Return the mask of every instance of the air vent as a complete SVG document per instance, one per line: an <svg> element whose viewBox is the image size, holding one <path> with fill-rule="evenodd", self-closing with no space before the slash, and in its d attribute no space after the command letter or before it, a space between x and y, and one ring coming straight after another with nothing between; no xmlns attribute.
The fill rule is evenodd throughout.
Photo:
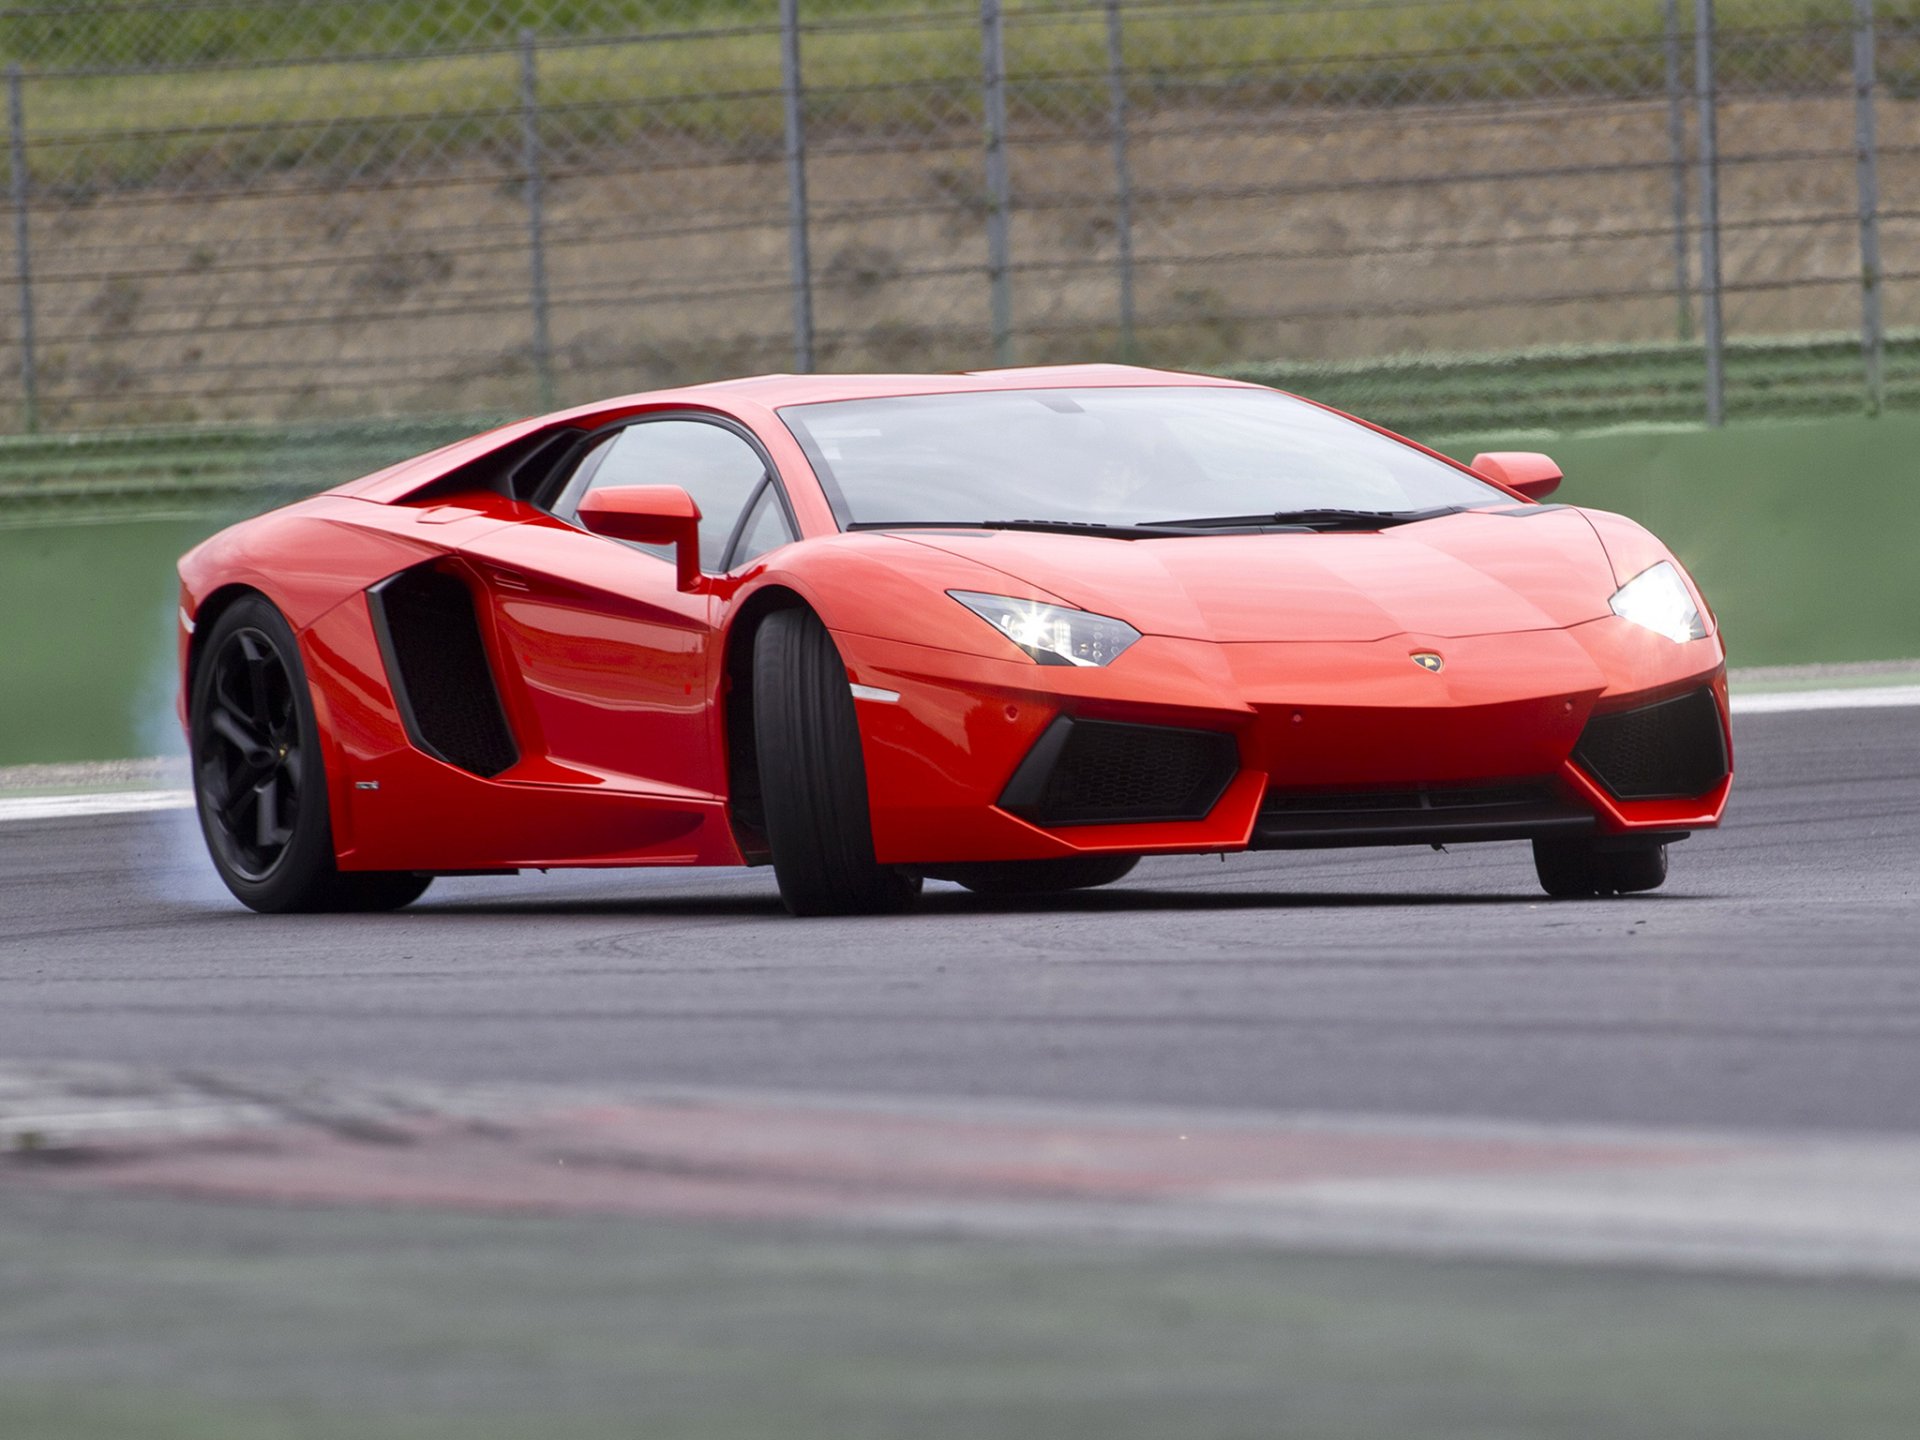
<svg viewBox="0 0 1920 1440"><path fill-rule="evenodd" d="M1563 800L1550 778L1530 778L1471 785L1420 786L1352 791L1270 791L1262 803L1252 842L1254 848L1311 848L1333 846L1460 843L1586 834L1595 828L1592 814Z"/></svg>
<svg viewBox="0 0 1920 1440"><path fill-rule="evenodd" d="M1053 826L1202 819L1209 813L1238 771L1238 749L1232 736L1219 732L1059 718L1041 735L998 801L1003 808L1041 825Z"/></svg>
<svg viewBox="0 0 1920 1440"><path fill-rule="evenodd" d="M1627 800L1692 798L1710 791L1729 774L1730 761L1717 703L1710 688L1702 687L1679 697L1640 708L1592 717L1574 750L1574 760L1616 798Z"/></svg>
<svg viewBox="0 0 1920 1440"><path fill-rule="evenodd" d="M393 691L410 737L417 747L445 762L484 777L497 774L516 763L518 753L487 658L470 590L459 578L427 565L399 573L369 591L369 602Z"/></svg>

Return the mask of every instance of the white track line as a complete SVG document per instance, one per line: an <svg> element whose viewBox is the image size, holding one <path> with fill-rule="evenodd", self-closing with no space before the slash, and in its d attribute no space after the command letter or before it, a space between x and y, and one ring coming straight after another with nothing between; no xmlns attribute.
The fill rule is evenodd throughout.
<svg viewBox="0 0 1920 1440"><path fill-rule="evenodd" d="M1920 685L1907 685L1813 690L1751 694L1734 693L1731 697L1731 708L1734 714L1757 714L1920 705Z"/></svg>
<svg viewBox="0 0 1920 1440"><path fill-rule="evenodd" d="M0 822L71 818L189 808L193 805L192 792L187 790L148 790L97 794L0 798Z"/></svg>
<svg viewBox="0 0 1920 1440"><path fill-rule="evenodd" d="M171 789L56 796L0 797L0 823L127 814L192 807L193 797L189 790ZM1920 705L1920 685L1905 685L1736 694L1730 698L1734 715L1769 714Z"/></svg>

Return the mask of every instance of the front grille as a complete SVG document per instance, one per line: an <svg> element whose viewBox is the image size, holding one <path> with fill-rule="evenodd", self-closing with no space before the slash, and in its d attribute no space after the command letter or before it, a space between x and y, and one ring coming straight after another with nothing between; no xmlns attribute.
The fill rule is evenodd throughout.
<svg viewBox="0 0 1920 1440"><path fill-rule="evenodd" d="M1252 842L1255 848L1308 848L1326 846L1458 843L1581 834L1595 828L1592 814L1562 799L1551 779L1529 778L1466 786L1418 786L1358 791L1270 791L1262 804Z"/></svg>
<svg viewBox="0 0 1920 1440"><path fill-rule="evenodd" d="M1552 804L1555 792L1547 781L1466 787L1420 787L1412 789L1345 793L1273 793L1262 804L1262 815L1342 815L1402 812L1456 811Z"/></svg>
<svg viewBox="0 0 1920 1440"><path fill-rule="evenodd" d="M1623 800L1692 798L1713 789L1729 772L1730 762L1718 707L1710 688L1703 687L1678 697L1641 708L1592 717L1574 749L1573 758L1612 795Z"/></svg>
<svg viewBox="0 0 1920 1440"><path fill-rule="evenodd" d="M1201 819L1209 813L1238 771L1238 750L1233 737L1219 732L1060 718L1040 738L1009 782L999 802L1002 807L1036 823L1051 826Z"/></svg>

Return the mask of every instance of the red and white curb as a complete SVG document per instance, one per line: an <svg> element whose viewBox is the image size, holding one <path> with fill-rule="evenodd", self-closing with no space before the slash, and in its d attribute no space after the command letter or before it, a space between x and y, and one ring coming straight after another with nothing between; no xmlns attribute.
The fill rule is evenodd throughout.
<svg viewBox="0 0 1920 1440"><path fill-rule="evenodd" d="M960 1101L899 1102L699 1091L615 1095L304 1084L235 1076L143 1077L97 1067L28 1069L0 1076L0 1186L98 1189L233 1201L542 1215L585 1214L1108 1241L1254 1244L1307 1249L1785 1274L1920 1277L1920 1138L1815 1137L1440 1120L1231 1114Z"/></svg>

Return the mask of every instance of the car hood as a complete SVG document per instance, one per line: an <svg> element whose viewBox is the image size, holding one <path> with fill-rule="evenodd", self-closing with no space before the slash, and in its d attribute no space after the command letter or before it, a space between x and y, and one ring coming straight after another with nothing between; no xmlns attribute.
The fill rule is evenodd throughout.
<svg viewBox="0 0 1920 1440"><path fill-rule="evenodd" d="M1232 534L1140 540L1022 531L901 531L894 535L984 565L1082 608L1125 620L1144 633L1224 642L1371 641L1402 634L1447 638L1561 628L1607 615L1614 581L1608 558L1591 524L1571 506L1528 506L1454 514L1374 532Z"/></svg>

